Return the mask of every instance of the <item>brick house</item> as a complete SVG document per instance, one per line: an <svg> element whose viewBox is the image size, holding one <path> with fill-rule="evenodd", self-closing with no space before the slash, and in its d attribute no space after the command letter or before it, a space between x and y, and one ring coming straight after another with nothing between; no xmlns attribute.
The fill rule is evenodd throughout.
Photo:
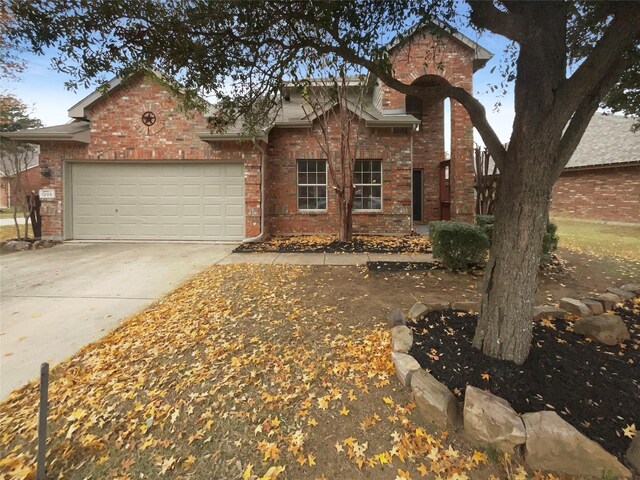
<svg viewBox="0 0 640 480"><path fill-rule="evenodd" d="M570 161L554 187L552 196L551 211L552 216L580 219L630 223L640 223L640 132L636 133L630 131L635 119L612 115L604 115L597 113L591 121Z"/></svg>
<svg viewBox="0 0 640 480"><path fill-rule="evenodd" d="M247 137L238 126L219 134L210 132L206 113L185 115L178 102L155 77L142 75L130 82L111 81L107 93L94 92L69 109L70 124L13 133L11 138L41 145L40 162L49 173L45 187L55 190L55 198L43 200L43 235L67 239L240 240L268 235L337 233L337 207L317 138L317 122L302 111L300 93L291 87L282 92L282 106L274 122L259 136ZM425 106L374 79L369 90L366 105L360 115L361 133L354 181L357 187L354 216L354 233L409 234L416 223L446 218L473 221L474 208L473 171L473 127L463 107L451 101L451 161L445 160L443 99ZM403 82L417 83L438 75L471 92L473 73L484 66L492 54L461 34L434 36L426 30L417 30L404 45L390 46L390 57L396 77Z"/></svg>
<svg viewBox="0 0 640 480"><path fill-rule="evenodd" d="M28 155L23 160L25 164L20 167L21 169L17 174L13 171L15 167L9 160L0 158L0 209L13 207L15 202L14 195L16 191L16 183L20 182L22 192L36 192L41 188L43 181L39 166L39 160L38 149L34 149L33 154Z"/></svg>

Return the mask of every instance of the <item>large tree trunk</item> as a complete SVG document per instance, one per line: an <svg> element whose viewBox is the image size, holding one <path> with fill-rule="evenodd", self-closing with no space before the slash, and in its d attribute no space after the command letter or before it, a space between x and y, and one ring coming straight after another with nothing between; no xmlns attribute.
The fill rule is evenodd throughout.
<svg viewBox="0 0 640 480"><path fill-rule="evenodd" d="M533 306L542 247L542 240L547 224L549 200L554 179L540 175L539 163L543 163L542 159L530 148L528 152L519 152L519 159L509 159L505 173L500 175L495 206L495 218L491 251L483 282L481 307L479 321L473 342L474 346L487 355L521 364L526 360L531 345ZM522 170L516 173L508 171L513 169ZM515 156L517 152L508 152Z"/></svg>

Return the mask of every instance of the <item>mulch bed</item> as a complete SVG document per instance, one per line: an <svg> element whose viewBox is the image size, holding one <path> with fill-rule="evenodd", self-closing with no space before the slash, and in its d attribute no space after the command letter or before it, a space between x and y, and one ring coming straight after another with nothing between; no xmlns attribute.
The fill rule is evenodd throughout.
<svg viewBox="0 0 640 480"><path fill-rule="evenodd" d="M271 237L262 242L243 243L233 251L237 253L250 252L306 253L431 253L431 246L428 237L419 235L397 236L354 235L352 242L340 242L336 235L303 235L287 237Z"/></svg>
<svg viewBox="0 0 640 480"><path fill-rule="evenodd" d="M431 270L441 268L440 266L433 263L425 262L402 262L380 261L370 261L366 263L367 270L375 272L392 272L415 271L420 271Z"/></svg>
<svg viewBox="0 0 640 480"><path fill-rule="evenodd" d="M572 322L559 319L536 322L533 332L533 344L528 358L522 366L484 356L470 345L477 322L477 316L458 311L432 312L424 320L408 324L414 331L414 343L410 352L423 368L428 368L434 377L449 387L462 402L466 384L485 389L507 400L518 413L553 410L584 434L621 459L629 446L631 439L623 435L623 428L633 424L640 428L640 298L636 297L615 310L629 328L631 339L621 346L608 347L588 340L572 332Z"/></svg>

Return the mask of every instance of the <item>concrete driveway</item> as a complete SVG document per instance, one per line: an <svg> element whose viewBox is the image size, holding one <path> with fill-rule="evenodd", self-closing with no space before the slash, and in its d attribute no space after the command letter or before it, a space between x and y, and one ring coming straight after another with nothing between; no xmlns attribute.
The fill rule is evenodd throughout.
<svg viewBox="0 0 640 480"><path fill-rule="evenodd" d="M130 315L140 310L208 266L218 262L228 255L236 245L193 244L105 243L67 243L48 249L13 253L0 256L0 398L4 399L12 390L39 376L39 365L45 361L55 364L68 357L84 345L99 339Z"/></svg>

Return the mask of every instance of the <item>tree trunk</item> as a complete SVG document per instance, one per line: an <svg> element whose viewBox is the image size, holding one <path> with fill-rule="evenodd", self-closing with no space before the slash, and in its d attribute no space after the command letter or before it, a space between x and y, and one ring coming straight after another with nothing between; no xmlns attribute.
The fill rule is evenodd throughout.
<svg viewBox="0 0 640 480"><path fill-rule="evenodd" d="M339 202L339 219L340 223L339 230L339 240L342 242L351 242L353 236L352 209L352 202L350 202L345 198L340 198L338 204Z"/></svg>
<svg viewBox="0 0 640 480"><path fill-rule="evenodd" d="M21 232L19 223L17 217L17 202L14 202L13 213L13 218L15 226L16 232L16 239L21 239Z"/></svg>
<svg viewBox="0 0 640 480"><path fill-rule="evenodd" d="M546 229L549 201L554 179L542 175L544 160L531 149L523 155L520 151L520 158L509 161L507 171L501 174L498 182L492 245L490 255L483 282L480 314L473 345L487 355L521 364L526 360L531 345L534 298L542 247L542 239ZM509 172L513 169L523 170L519 172Z"/></svg>

